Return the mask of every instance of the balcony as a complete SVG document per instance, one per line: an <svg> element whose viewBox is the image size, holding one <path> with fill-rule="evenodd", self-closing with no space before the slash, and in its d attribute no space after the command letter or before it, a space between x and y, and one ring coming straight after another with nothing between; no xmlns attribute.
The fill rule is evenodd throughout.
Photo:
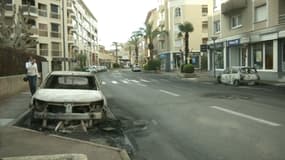
<svg viewBox="0 0 285 160"><path fill-rule="evenodd" d="M28 16L32 16L37 17L38 15L38 11L36 7L31 5L22 5L22 11L23 15Z"/></svg>
<svg viewBox="0 0 285 160"><path fill-rule="evenodd" d="M76 15L74 13L70 13L70 17L72 18L76 18Z"/></svg>
<svg viewBox="0 0 285 160"><path fill-rule="evenodd" d="M73 11L72 7L72 3L71 0L67 0L67 6L66 7L68 11Z"/></svg>
<svg viewBox="0 0 285 160"><path fill-rule="evenodd" d="M46 30L39 30L39 36L44 37L48 37L48 31Z"/></svg>
<svg viewBox="0 0 285 160"><path fill-rule="evenodd" d="M62 52L61 51L56 49L52 49L51 53L53 57L62 57Z"/></svg>
<svg viewBox="0 0 285 160"><path fill-rule="evenodd" d="M279 14L279 24L285 24L285 14L281 14L280 16Z"/></svg>
<svg viewBox="0 0 285 160"><path fill-rule="evenodd" d="M228 0L223 3L222 2L221 11L223 14L227 14L234 10L236 10L243 9L247 7L247 0Z"/></svg>
<svg viewBox="0 0 285 160"><path fill-rule="evenodd" d="M38 28L35 28L33 27L29 30L32 35L30 36L36 38L39 36Z"/></svg>
<svg viewBox="0 0 285 160"><path fill-rule="evenodd" d="M40 55L43 56L48 56L48 49L40 49Z"/></svg>
<svg viewBox="0 0 285 160"><path fill-rule="evenodd" d="M74 43L73 36L72 35L68 35L67 40L68 38L68 43Z"/></svg>
<svg viewBox="0 0 285 160"><path fill-rule="evenodd" d="M4 9L5 7L5 16L10 17L12 17L13 16L13 12L15 8L13 7L16 7L12 4L5 4ZM0 3L0 8L2 8L1 4ZM1 16L1 12L0 14Z"/></svg>
<svg viewBox="0 0 285 160"><path fill-rule="evenodd" d="M72 20L72 18L67 18L67 26L69 27L73 27Z"/></svg>
<svg viewBox="0 0 285 160"><path fill-rule="evenodd" d="M59 32L50 32L50 37L57 38L61 38L61 33Z"/></svg>
<svg viewBox="0 0 285 160"><path fill-rule="evenodd" d="M50 18L56 19L60 19L61 18L60 14L55 12L51 12L50 14Z"/></svg>
<svg viewBox="0 0 285 160"><path fill-rule="evenodd" d="M48 15L47 10L38 9L38 15L44 17L48 17Z"/></svg>

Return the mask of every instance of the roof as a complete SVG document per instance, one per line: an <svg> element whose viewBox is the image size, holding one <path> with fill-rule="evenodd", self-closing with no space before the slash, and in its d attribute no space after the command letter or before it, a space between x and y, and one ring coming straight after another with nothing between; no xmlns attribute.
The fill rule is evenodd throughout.
<svg viewBox="0 0 285 160"><path fill-rule="evenodd" d="M89 72L75 71L54 71L49 74L51 75L67 75L65 76L69 75L84 76L93 76L95 75Z"/></svg>

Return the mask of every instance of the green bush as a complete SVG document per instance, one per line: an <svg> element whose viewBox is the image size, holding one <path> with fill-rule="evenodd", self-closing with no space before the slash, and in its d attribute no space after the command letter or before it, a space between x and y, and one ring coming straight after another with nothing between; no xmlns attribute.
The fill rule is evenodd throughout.
<svg viewBox="0 0 285 160"><path fill-rule="evenodd" d="M182 73L183 72L183 68L185 64L182 64L180 67L180 72Z"/></svg>
<svg viewBox="0 0 285 160"><path fill-rule="evenodd" d="M194 72L194 68L192 64L186 64L182 66L184 67L182 69L183 73L193 73Z"/></svg>
<svg viewBox="0 0 285 160"><path fill-rule="evenodd" d="M145 64L143 67L144 70L149 70L148 64Z"/></svg>
<svg viewBox="0 0 285 160"><path fill-rule="evenodd" d="M148 60L147 69L148 70L160 70L161 63L160 60L150 60L149 62Z"/></svg>
<svg viewBox="0 0 285 160"><path fill-rule="evenodd" d="M117 63L114 63L113 66L113 68L119 68L121 66Z"/></svg>

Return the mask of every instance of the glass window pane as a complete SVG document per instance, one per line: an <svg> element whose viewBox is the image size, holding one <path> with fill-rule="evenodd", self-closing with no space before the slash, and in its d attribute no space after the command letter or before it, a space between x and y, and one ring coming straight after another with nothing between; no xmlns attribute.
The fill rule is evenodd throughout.
<svg viewBox="0 0 285 160"><path fill-rule="evenodd" d="M261 5L263 6L256 7L255 10L255 21L257 22L261 21L266 20L267 14L266 5Z"/></svg>
<svg viewBox="0 0 285 160"><path fill-rule="evenodd" d="M269 41L265 43L265 69L273 69L273 41Z"/></svg>
<svg viewBox="0 0 285 160"><path fill-rule="evenodd" d="M254 44L253 47L253 61L254 67L256 67L258 69L262 69L263 67L263 47L262 43L256 43L258 44Z"/></svg>

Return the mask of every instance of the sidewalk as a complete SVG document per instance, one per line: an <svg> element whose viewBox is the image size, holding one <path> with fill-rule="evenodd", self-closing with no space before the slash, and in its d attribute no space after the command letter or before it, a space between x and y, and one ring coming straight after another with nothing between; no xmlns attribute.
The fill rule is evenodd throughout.
<svg viewBox="0 0 285 160"><path fill-rule="evenodd" d="M0 101L0 159L4 157L24 156L41 155L68 154L73 153L86 155L89 160L97 159L100 160L130 160L125 150L93 143L59 136L53 135L48 135L35 131L18 127L12 126L20 117L24 115L24 112L28 111L28 107L30 96L29 92L21 92L21 93Z"/></svg>
<svg viewBox="0 0 285 160"><path fill-rule="evenodd" d="M195 81L200 82L209 82L216 83L216 79L212 76L211 76L209 72L205 71L196 71L195 74L196 76L193 78L182 78L179 71L174 71L172 72L161 72L162 75L165 75L178 78L185 80ZM279 87L285 87L285 82L272 81L268 81L263 80L259 81L259 84L264 85L274 86Z"/></svg>

